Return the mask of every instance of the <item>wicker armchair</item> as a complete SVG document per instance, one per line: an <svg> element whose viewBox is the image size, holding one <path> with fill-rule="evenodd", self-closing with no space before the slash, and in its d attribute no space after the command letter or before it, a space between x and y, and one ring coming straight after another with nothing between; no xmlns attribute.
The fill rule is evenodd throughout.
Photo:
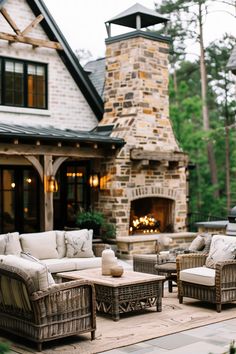
<svg viewBox="0 0 236 354"><path fill-rule="evenodd" d="M184 255L179 255L176 260L177 270L177 278L178 292L179 302L183 304L183 298L185 297L194 298L199 300L208 302L216 304L216 308L217 312L221 312L222 304L235 301L236 299L236 260L221 261L216 263L214 280L214 284L210 286L199 283L194 283L180 280L180 271L185 269L189 269L198 267L202 267L205 263L207 255L199 254L186 254Z"/></svg>
<svg viewBox="0 0 236 354"><path fill-rule="evenodd" d="M38 350L42 351L42 343L51 340L87 332L91 332L91 339L95 339L96 319L96 315L95 292L93 284L84 280L79 280L56 284L44 291L35 291L34 283L27 273L11 266L8 266L0 263L0 328L5 331L24 337L37 343Z"/></svg>

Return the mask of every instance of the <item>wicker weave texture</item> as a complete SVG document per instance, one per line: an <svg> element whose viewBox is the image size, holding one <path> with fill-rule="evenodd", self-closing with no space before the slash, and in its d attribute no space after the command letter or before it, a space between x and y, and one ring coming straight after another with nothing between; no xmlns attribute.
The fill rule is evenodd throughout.
<svg viewBox="0 0 236 354"><path fill-rule="evenodd" d="M112 315L113 320L118 321L121 313L125 313L138 310L145 309L151 307L156 306L157 311L161 312L162 308L162 281L150 281L146 283L132 284L125 286L113 287L97 284L95 284L96 293L97 309L98 311Z"/></svg>
<svg viewBox="0 0 236 354"><path fill-rule="evenodd" d="M54 285L46 291L34 291L32 280L27 274L12 267L0 264L0 327L4 330L18 335L33 341L37 343L39 351L41 350L43 342L80 333L91 332L91 338L94 339L96 326L96 311L95 290L93 284L85 280L78 280ZM10 292L13 295L9 297Z"/></svg>
<svg viewBox="0 0 236 354"><path fill-rule="evenodd" d="M203 266L205 263L206 255L192 254L187 255L181 255L177 257L177 275L178 291L179 301L182 302L184 297L188 297L216 304L216 308L217 312L221 312L222 304L230 302L236 301L236 260L225 261L223 262L218 262L216 265L215 286L205 286L201 284L196 284L188 282L181 281L179 278L179 274L180 270L185 269Z"/></svg>
<svg viewBox="0 0 236 354"><path fill-rule="evenodd" d="M157 273L154 266L157 264L158 264L157 260L157 255L152 255L154 254L148 255L140 255L138 254L133 256L133 270L137 272L147 273L156 275Z"/></svg>

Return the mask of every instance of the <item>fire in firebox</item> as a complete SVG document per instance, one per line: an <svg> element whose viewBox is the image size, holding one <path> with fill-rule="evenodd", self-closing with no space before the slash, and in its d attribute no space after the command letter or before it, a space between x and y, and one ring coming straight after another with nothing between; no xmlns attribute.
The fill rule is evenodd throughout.
<svg viewBox="0 0 236 354"><path fill-rule="evenodd" d="M134 218L133 223L132 221L133 226L132 231L138 231L144 233L151 233L160 232L160 221L156 220L152 215L147 215L143 216Z"/></svg>

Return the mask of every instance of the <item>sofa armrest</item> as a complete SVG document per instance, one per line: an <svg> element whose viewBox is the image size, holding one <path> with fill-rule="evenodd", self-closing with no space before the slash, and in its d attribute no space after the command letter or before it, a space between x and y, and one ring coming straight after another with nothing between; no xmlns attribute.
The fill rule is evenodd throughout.
<svg viewBox="0 0 236 354"><path fill-rule="evenodd" d="M85 280L77 280L53 285L48 290L35 292L30 297L36 323L41 324L47 322L52 322L62 317L64 321L78 318L83 315L84 319L87 316L91 318L92 316L92 328L96 329L96 301L94 285L90 282Z"/></svg>

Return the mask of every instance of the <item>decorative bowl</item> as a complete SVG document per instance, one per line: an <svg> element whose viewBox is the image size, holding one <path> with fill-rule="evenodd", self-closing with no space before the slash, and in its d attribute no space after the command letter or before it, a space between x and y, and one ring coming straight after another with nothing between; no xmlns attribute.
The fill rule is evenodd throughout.
<svg viewBox="0 0 236 354"><path fill-rule="evenodd" d="M111 267L110 271L112 276L115 277L121 277L124 271L124 268L122 266L118 265Z"/></svg>

